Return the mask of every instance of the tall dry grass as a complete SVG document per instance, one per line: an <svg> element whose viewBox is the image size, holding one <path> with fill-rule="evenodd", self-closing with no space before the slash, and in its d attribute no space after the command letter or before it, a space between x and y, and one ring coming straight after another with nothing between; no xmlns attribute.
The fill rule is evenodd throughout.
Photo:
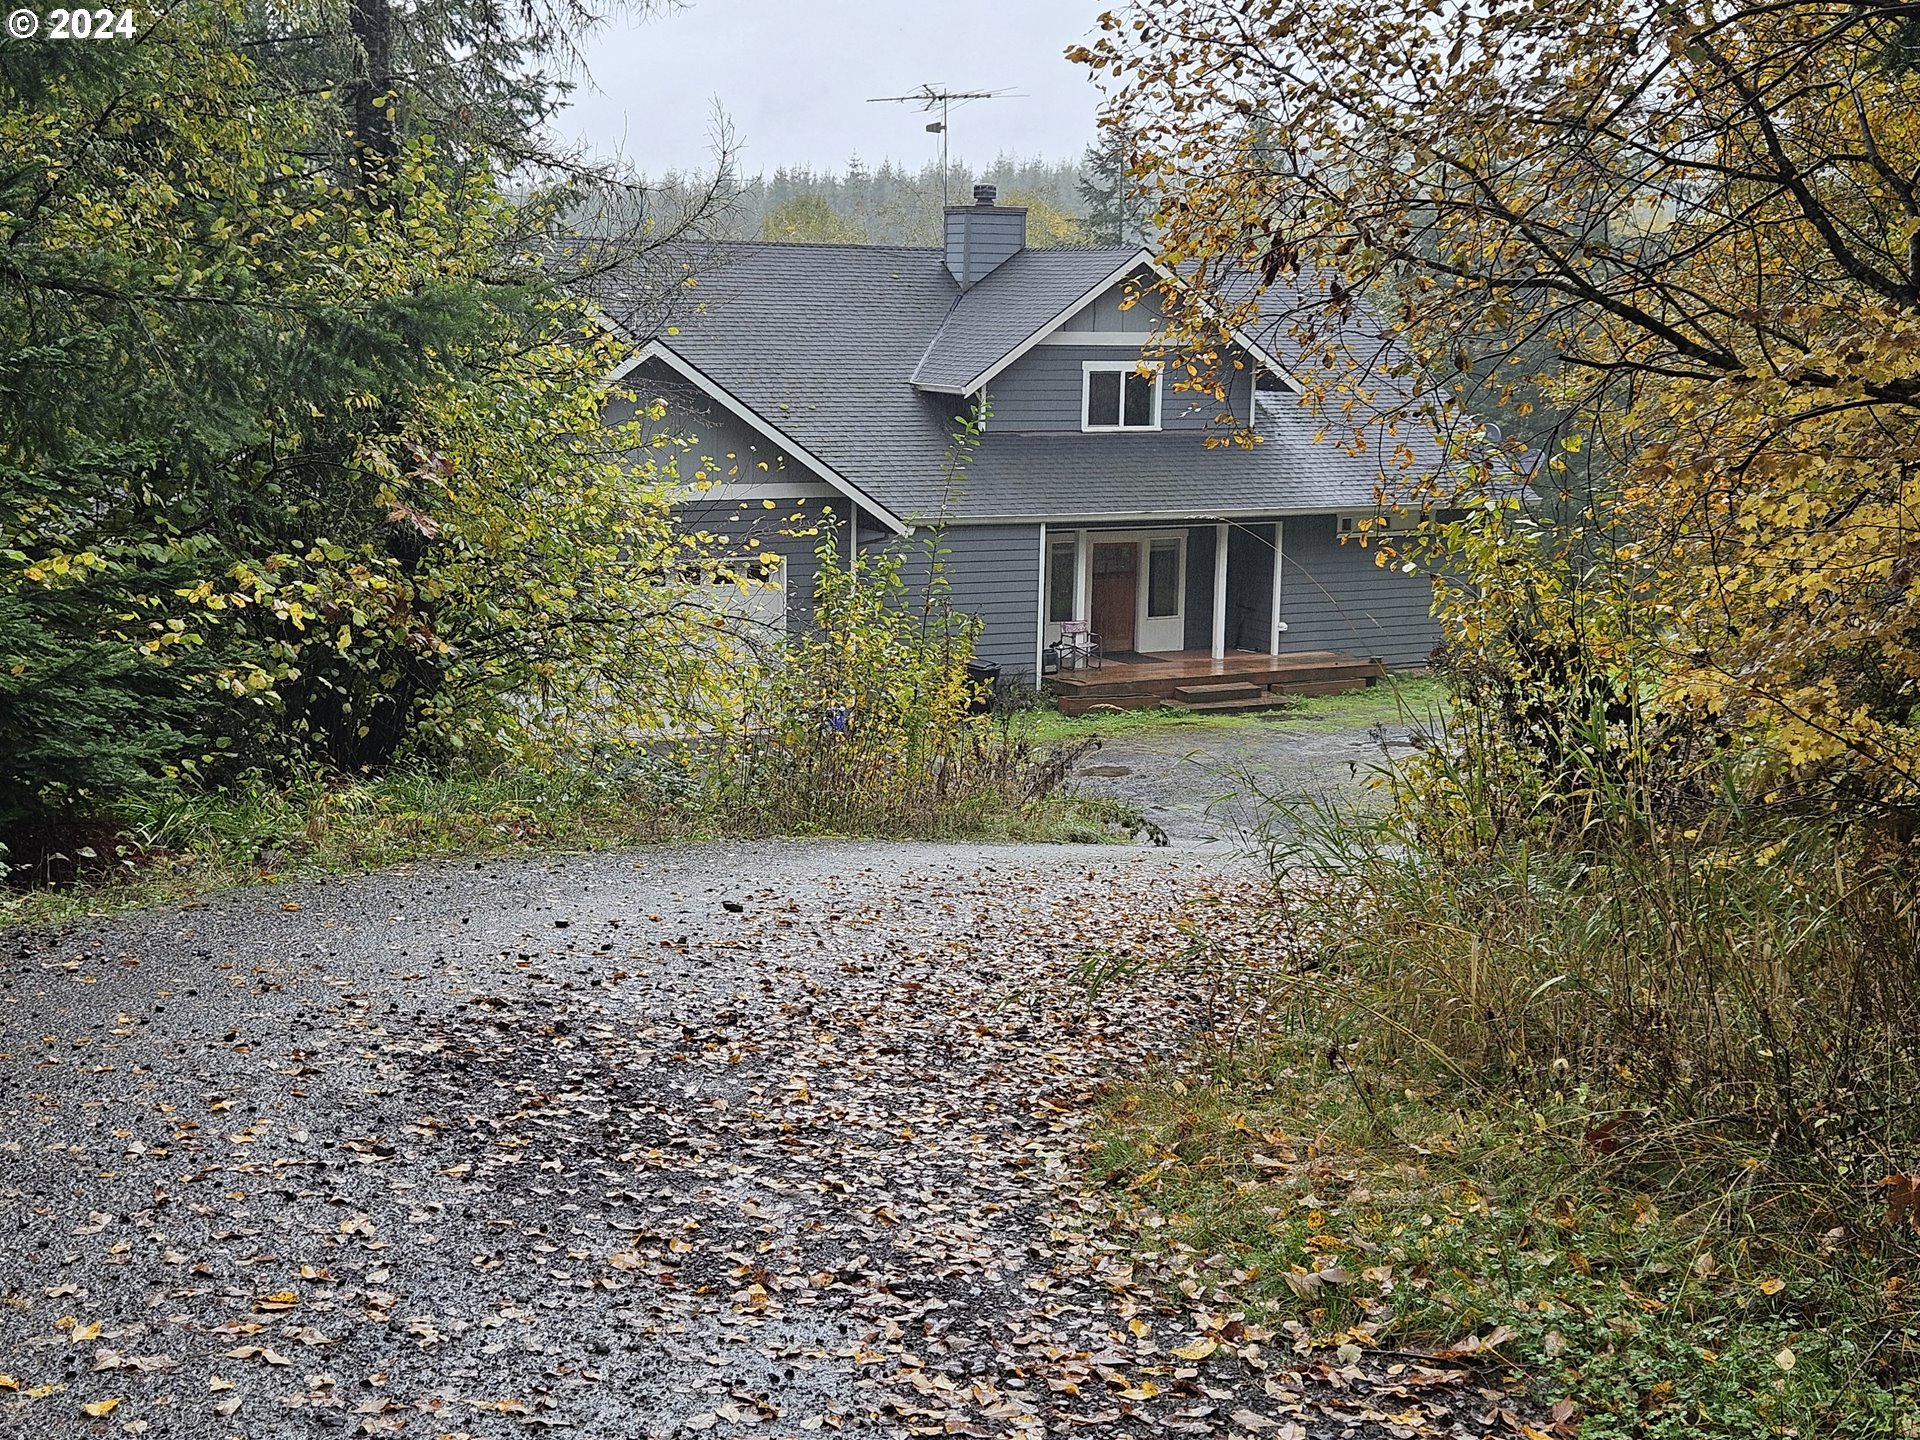
<svg viewBox="0 0 1920 1440"><path fill-rule="evenodd" d="M1919 1252L1912 1203L1920 1187L1920 855L1895 829L1749 802L1737 760L1713 746L1698 747L1682 766L1584 764L1575 744L1550 772L1477 707L1454 714L1419 758L1379 776L1391 802L1367 820L1315 806L1277 805L1260 836L1276 877L1276 910L1310 967L1288 991L1286 1025L1319 1033L1343 1064L1433 1085L1463 1105L1518 1102L1584 1118L1571 1138L1595 1167L1687 1205L1717 1205L1743 1242L1815 1270L1843 1254L1884 1263L1888 1277L1908 1275ZM1596 715L1588 756L1623 740Z"/></svg>

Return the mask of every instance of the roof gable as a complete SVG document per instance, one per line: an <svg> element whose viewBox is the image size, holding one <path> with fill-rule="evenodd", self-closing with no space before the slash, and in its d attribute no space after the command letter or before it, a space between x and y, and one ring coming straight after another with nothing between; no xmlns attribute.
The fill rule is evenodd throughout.
<svg viewBox="0 0 1920 1440"><path fill-rule="evenodd" d="M958 296L913 373L912 382L921 389L970 396L1029 349L1112 286L1148 264L1145 250L1026 250L996 268L992 273Z"/></svg>
<svg viewBox="0 0 1920 1440"><path fill-rule="evenodd" d="M741 243L714 246L691 258L668 326L647 305L657 277L638 276L626 295L617 274L597 288L606 319L800 461L896 529L936 520L1119 513L1206 516L1352 507L1443 460L1418 439L1380 426L1355 447L1352 418L1328 426L1299 397L1271 397L1255 419L1260 444L1209 447L1194 430L1123 436L1028 436L989 430L963 466L957 437L979 387L1117 282L1145 266L1166 281L1170 275L1136 250L1022 251L963 294L936 249ZM1265 345L1242 341L1256 360L1285 375L1270 349L1286 336L1268 332Z"/></svg>

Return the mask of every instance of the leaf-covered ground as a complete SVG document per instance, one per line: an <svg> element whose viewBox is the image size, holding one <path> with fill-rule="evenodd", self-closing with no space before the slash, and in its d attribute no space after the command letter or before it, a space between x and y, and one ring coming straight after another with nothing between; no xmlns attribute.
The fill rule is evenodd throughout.
<svg viewBox="0 0 1920 1440"><path fill-rule="evenodd" d="M1397 1436L1505 1433L1504 1398L1466 1375L1402 1357L1310 1354L1234 1315L1232 1277L1196 1254L1130 1250L1081 1162L1090 1103L1111 1077L1178 1054L1220 995L1207 961L1138 966L1234 927L1236 878L1218 863L1143 850L775 843L447 865L253 892L84 930L11 937L0 973L0 1195L0 1435L250 1437L315 1435L512 1436L559 1427L590 1437L835 1434Z"/></svg>

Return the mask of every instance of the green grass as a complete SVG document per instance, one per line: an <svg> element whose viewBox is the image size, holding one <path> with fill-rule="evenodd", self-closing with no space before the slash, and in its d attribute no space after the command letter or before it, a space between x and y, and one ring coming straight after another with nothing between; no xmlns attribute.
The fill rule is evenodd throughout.
<svg viewBox="0 0 1920 1440"><path fill-rule="evenodd" d="M665 838L658 809L627 806L617 788L529 771L474 775L400 773L365 781L335 779L279 788L259 785L185 794L128 815L116 854L81 854L84 867L77 883L0 891L0 924L48 922L161 903L177 903L244 884L271 884L307 875L369 870L430 857L584 848Z"/></svg>
<svg viewBox="0 0 1920 1440"><path fill-rule="evenodd" d="M1575 1406L1581 1440L1693 1440L1698 1437L1818 1436L1862 1440L1914 1436L1920 1391L1893 1381L1903 1338L1821 1319L1832 1290L1848 1285L1876 1288L1884 1277L1860 1258L1834 1258L1826 1275L1778 1273L1734 1246L1707 1242L1700 1215L1665 1212L1647 1188L1599 1174L1582 1141L1592 1117L1579 1106L1449 1106L1434 1092L1386 1089L1339 1070L1305 1044L1210 1056L1199 1074L1148 1076L1113 1093L1106 1106L1095 1172L1126 1194L1139 1246L1184 1257L1188 1278L1227 1288L1232 1304L1263 1324L1301 1323L1319 1344L1441 1351L1482 1340L1526 1379L1540 1415L1562 1399Z"/></svg>
<svg viewBox="0 0 1920 1440"><path fill-rule="evenodd" d="M78 883L0 891L0 926L56 922L152 905L183 902L244 885L275 884L311 875L360 872L435 857L561 852L760 833L751 814L743 820L704 812L696 796L677 804L654 788L584 774L507 771L486 774L400 773L358 782L339 778L280 788L257 786L182 796L129 817L116 854L88 854ZM934 814L942 838L1049 843L1121 843L1139 832L1139 812L1121 802L1061 792L1012 810L988 803Z"/></svg>
<svg viewBox="0 0 1920 1440"><path fill-rule="evenodd" d="M1201 732L1268 726L1299 733L1320 733L1403 721L1425 722L1441 703L1445 691L1438 681L1419 676L1392 677L1366 689L1341 695L1294 698L1286 710L1256 714L1210 714L1163 708L1101 712L1071 718L1051 709L1024 712L1012 721L1026 739L1042 745L1096 736L1102 739L1134 734L1172 732Z"/></svg>
<svg viewBox="0 0 1920 1440"><path fill-rule="evenodd" d="M1911 839L1890 827L1817 825L1780 807L1746 805L1733 772L1649 799L1596 781L1570 798L1478 722L1405 762L1374 816L1274 798L1269 858L1284 882L1247 897L1253 944L1195 924L1234 999L1221 1007L1234 1042L1115 1091L1104 1116L1100 1172L1126 1195L1142 1248L1185 1261L1188 1294L1220 1288L1263 1324L1297 1323L1322 1344L1445 1350L1478 1340L1532 1381L1541 1413L1570 1404L1583 1440L1750 1440L1778 1436L1910 1440L1920 1437L1920 1225L1907 1202L1920 1183L1920 968L1920 876Z"/></svg>

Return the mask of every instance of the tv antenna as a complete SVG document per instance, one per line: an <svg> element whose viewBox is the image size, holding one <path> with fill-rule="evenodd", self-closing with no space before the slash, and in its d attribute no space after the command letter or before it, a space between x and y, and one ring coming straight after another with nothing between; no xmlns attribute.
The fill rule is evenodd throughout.
<svg viewBox="0 0 1920 1440"><path fill-rule="evenodd" d="M924 126L927 132L940 134L941 140L941 164L943 207L950 203L948 186L949 118L950 107L955 103L965 103L969 101L1012 97L1015 92L1008 90L963 92L952 91L929 84L922 84L912 93L887 97L873 97L866 103L905 103L918 105L928 114L938 107L940 119Z"/></svg>

